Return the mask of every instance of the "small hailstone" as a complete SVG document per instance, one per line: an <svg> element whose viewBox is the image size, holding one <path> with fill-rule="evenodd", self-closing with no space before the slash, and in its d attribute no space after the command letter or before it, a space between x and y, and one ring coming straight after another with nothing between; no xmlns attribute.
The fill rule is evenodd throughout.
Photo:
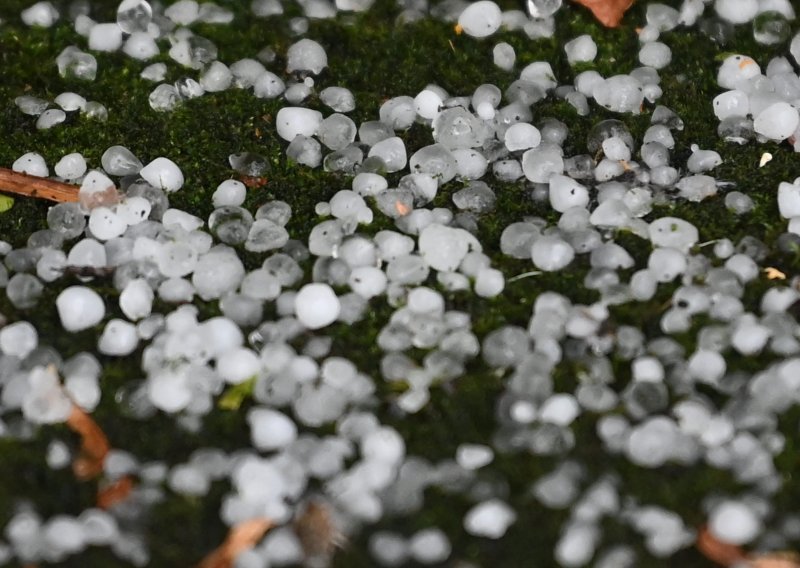
<svg viewBox="0 0 800 568"><path fill-rule="evenodd" d="M105 314L105 306L101 297L93 290L84 286L71 286L62 291L56 299L56 305L60 320L64 329L70 332L80 331L92 327L101 321Z"/></svg>
<svg viewBox="0 0 800 568"><path fill-rule="evenodd" d="M62 108L62 110L69 112L76 111L82 111L85 107L87 102L85 98L73 92L65 92L58 95L53 101Z"/></svg>
<svg viewBox="0 0 800 568"><path fill-rule="evenodd" d="M318 329L333 323L339 315L341 307L339 299L329 285L321 283L312 283L304 286L298 291L294 302L296 315L301 324L310 329Z"/></svg>
<svg viewBox="0 0 800 568"><path fill-rule="evenodd" d="M510 126L506 131L504 135L504 142L507 149L512 152L516 151L525 150L538 146L541 141L541 135L538 129L534 126L528 123L518 123Z"/></svg>
<svg viewBox="0 0 800 568"><path fill-rule="evenodd" d="M50 103L46 100L36 97L25 95L14 98L15 104L23 114L34 116L38 116L47 109Z"/></svg>
<svg viewBox="0 0 800 568"><path fill-rule="evenodd" d="M265 407L256 407L249 410L247 414L247 421L250 426L252 443L259 451L274 451L289 445L297 439L298 432L296 424L283 413Z"/></svg>
<svg viewBox="0 0 800 568"><path fill-rule="evenodd" d="M554 271L558 271L566 267L574 259L575 251L572 246L561 238L556 236L544 236L536 239L531 248L531 257L535 266L541 270L549 272Z"/></svg>
<svg viewBox="0 0 800 568"><path fill-rule="evenodd" d="M724 20L733 24L743 24L749 22L755 18L759 10L759 2L756 0L715 0L714 7L718 16Z"/></svg>
<svg viewBox="0 0 800 568"><path fill-rule="evenodd" d="M443 102L439 94L435 91L429 89L425 89L418 94L414 99L415 109L418 115L422 118L429 120L433 120L438 114Z"/></svg>
<svg viewBox="0 0 800 568"><path fill-rule="evenodd" d="M136 225L149 218L152 208L152 204L145 197L133 196L131 197L126 197L124 201L117 205L116 212L121 219L129 226Z"/></svg>
<svg viewBox="0 0 800 568"><path fill-rule="evenodd" d="M239 384L244 382L257 374L261 368L260 358L251 350L244 347L238 347L226 351L219 356L217 360L216 370L222 379L231 384Z"/></svg>
<svg viewBox="0 0 800 568"><path fill-rule="evenodd" d="M553 174L561 174L564 170L564 164L561 149L550 144L540 144L538 147L528 150L523 154L522 161L523 172L528 180L537 183L547 183Z"/></svg>
<svg viewBox="0 0 800 568"><path fill-rule="evenodd" d="M475 293L480 297L492 298L498 296L503 290L505 286L505 278L502 272L496 269L490 268L484 268L478 272L475 282L474 289Z"/></svg>
<svg viewBox="0 0 800 568"><path fill-rule="evenodd" d="M538 417L542 422L547 422L562 426L567 426L573 422L580 412L580 408L576 400L572 395L566 394L554 394L544 402L539 410Z"/></svg>
<svg viewBox="0 0 800 568"><path fill-rule="evenodd" d="M154 298L154 292L150 286L144 278L138 278L129 281L121 293L119 299L120 309L127 318L133 321L137 321L150 315Z"/></svg>
<svg viewBox="0 0 800 568"><path fill-rule="evenodd" d="M188 26L195 22L199 16L199 4L194 0L180 0L169 6L164 12L164 15L178 25L183 26Z"/></svg>
<svg viewBox="0 0 800 568"><path fill-rule="evenodd" d="M462 444L458 446L456 453L456 461L462 468L470 470L476 470L492 462L494 458L494 452L491 447L477 444Z"/></svg>
<svg viewBox="0 0 800 568"><path fill-rule="evenodd" d="M220 92L229 88L233 80L233 76L229 68L223 63L219 61L213 61L203 72L200 77L200 85L208 92Z"/></svg>
<svg viewBox="0 0 800 568"><path fill-rule="evenodd" d="M778 141L782 141L794 134L800 124L800 116L797 111L793 106L786 102L780 101L769 106L758 114L754 119L753 126L755 132L767 138Z"/></svg>
<svg viewBox="0 0 800 568"><path fill-rule="evenodd" d="M116 23L99 23L92 27L89 34L88 43L89 49L96 51L109 52L117 51L122 45L122 31Z"/></svg>
<svg viewBox="0 0 800 568"><path fill-rule="evenodd" d="M584 34L568 42L563 46L566 53L569 64L573 65L578 62L590 62L594 60L597 54L597 45L589 34Z"/></svg>
<svg viewBox="0 0 800 568"><path fill-rule="evenodd" d="M231 179L221 182L212 196L213 207L218 208L224 206L240 206L244 203L246 196L246 187L241 181Z"/></svg>
<svg viewBox="0 0 800 568"><path fill-rule="evenodd" d="M784 182L780 182L778 190L778 204L780 215L787 219L800 216L800 185Z"/></svg>
<svg viewBox="0 0 800 568"><path fill-rule="evenodd" d="M38 130L46 130L64 122L66 119L66 113L60 109L47 109L38 118L35 125Z"/></svg>
<svg viewBox="0 0 800 568"><path fill-rule="evenodd" d="M98 341L98 352L104 355L119 356L124 356L128 355L134 351L138 344L138 338L136 327L132 324L124 320L118 319L112 319L106 325Z"/></svg>
<svg viewBox="0 0 800 568"><path fill-rule="evenodd" d="M49 174L49 170L43 157L39 154L35 152L28 152L16 160L12 165L12 170L18 172L39 177L47 177Z"/></svg>
<svg viewBox="0 0 800 568"><path fill-rule="evenodd" d="M447 227L436 223L431 223L422 230L419 237L418 244L420 253L426 264L432 268L441 271L453 271L458 267L470 249L480 251L481 247L476 238L464 229Z"/></svg>
<svg viewBox="0 0 800 568"><path fill-rule="evenodd" d="M23 10L20 15L23 22L28 26L34 26L48 28L52 26L58 20L59 16L58 12L51 2L47 1L40 1Z"/></svg>
<svg viewBox="0 0 800 568"><path fill-rule="evenodd" d="M68 180L77 179L86 173L86 161L80 153L76 152L64 156L57 162L54 168L58 177Z"/></svg>
<svg viewBox="0 0 800 568"><path fill-rule="evenodd" d="M514 523L516 519L516 513L505 503L497 499L489 499L473 507L467 514L464 519L464 527L466 531L472 535L495 539L501 538L505 533L510 525Z"/></svg>
<svg viewBox="0 0 800 568"><path fill-rule="evenodd" d="M442 563L450 556L451 550L451 544L445 533L441 530L436 528L430 528L421 530L414 534L409 540L408 546L411 557L418 562L424 564L437 564Z"/></svg>
<svg viewBox="0 0 800 568"><path fill-rule="evenodd" d="M719 86L729 89L736 89L748 84L748 81L754 77L758 76L761 72L759 65L751 58L740 54L735 54L726 58L718 71L717 80Z"/></svg>
<svg viewBox="0 0 800 568"><path fill-rule="evenodd" d="M294 140L296 136L301 135L310 137L316 134L319 127L322 122L322 114L318 111L302 107L283 107L278 112L276 119L276 127L278 135L285 140L290 142Z"/></svg>
<svg viewBox="0 0 800 568"><path fill-rule="evenodd" d="M505 71L509 71L513 69L516 58L516 54L513 46L505 42L502 42L495 45L493 49L493 63L499 68Z"/></svg>
<svg viewBox="0 0 800 568"><path fill-rule="evenodd" d="M656 41L644 43L639 52L639 60L643 65L657 69L661 69L666 66L671 62L672 56L670 48L666 44Z"/></svg>
<svg viewBox="0 0 800 568"><path fill-rule="evenodd" d="M747 94L741 90L733 89L716 96L713 100L713 109L716 117L721 121L732 116L743 117L749 114L749 99Z"/></svg>
<svg viewBox="0 0 800 568"><path fill-rule="evenodd" d="M38 346L38 334L34 326L25 320L11 324L7 325L0 330L0 351L7 355L12 355L23 359Z"/></svg>
<svg viewBox="0 0 800 568"><path fill-rule="evenodd" d="M113 210L107 207L100 206L93 209L90 214L88 224L89 229L94 237L102 241L106 241L122 235L128 227L127 223Z"/></svg>
<svg viewBox="0 0 800 568"><path fill-rule="evenodd" d="M699 238L699 234L697 228L690 223L682 219L671 217L663 217L650 223L649 228L649 234L651 242L657 246L672 247L683 251L687 251L696 244Z"/></svg>
<svg viewBox="0 0 800 568"><path fill-rule="evenodd" d="M553 174L549 180L549 190L548 194L550 203L554 210L562 213L573 207L578 207L585 208L589 203L589 193L587 188L574 180L570 177L558 174Z"/></svg>
<svg viewBox="0 0 800 568"><path fill-rule="evenodd" d="M306 71L318 75L328 64L327 54L322 46L315 41L308 39L302 39L290 46L287 52L287 72L291 73Z"/></svg>
<svg viewBox="0 0 800 568"><path fill-rule="evenodd" d="M611 77L596 85L593 90L592 95L597 103L611 111L623 113L628 112L635 114L639 114L643 99L642 84L635 78L629 75L617 75Z"/></svg>
<svg viewBox="0 0 800 568"><path fill-rule="evenodd" d="M48 445L46 453L46 461L49 468L56 470L64 469L71 461L71 453L67 444L59 440L52 440Z"/></svg>
<svg viewBox="0 0 800 568"><path fill-rule="evenodd" d="M500 8L492 0L481 0L468 5L459 16L458 24L466 34L474 37L481 38L491 35L498 30L502 22L502 14Z"/></svg>
<svg viewBox="0 0 800 568"><path fill-rule="evenodd" d="M149 65L143 69L140 75L143 79L154 82L160 82L165 81L167 69L166 64L162 63L154 63Z"/></svg>
<svg viewBox="0 0 800 568"><path fill-rule="evenodd" d="M369 299L380 295L386 290L387 282L387 278L385 273L377 267L364 266L356 268L352 270L348 279L348 283L351 289L365 299Z"/></svg>
<svg viewBox="0 0 800 568"><path fill-rule="evenodd" d="M762 522L753 509L742 501L725 500L715 506L710 513L709 520L709 529L713 536L725 543L736 545L747 544L756 538L762 530Z"/></svg>
<svg viewBox="0 0 800 568"><path fill-rule="evenodd" d="M141 169L139 173L143 179L153 186L161 189L168 193L176 191L182 187L184 182L184 177L180 169L174 162L167 158L163 157L158 157Z"/></svg>

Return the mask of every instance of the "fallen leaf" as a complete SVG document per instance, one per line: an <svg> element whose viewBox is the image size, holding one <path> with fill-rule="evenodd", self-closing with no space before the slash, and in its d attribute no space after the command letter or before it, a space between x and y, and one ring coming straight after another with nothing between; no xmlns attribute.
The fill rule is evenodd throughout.
<svg viewBox="0 0 800 568"><path fill-rule="evenodd" d="M232 568L237 557L242 552L253 547L274 524L271 520L264 518L256 518L241 523L231 528L225 541L216 549L209 554L198 564L196 568Z"/></svg>
<svg viewBox="0 0 800 568"><path fill-rule="evenodd" d="M66 422L69 428L81 436L80 454L73 462L73 472L79 480L87 480L96 477L102 473L105 458L110 448L108 440L104 432L91 416L74 404L72 410Z"/></svg>
<svg viewBox="0 0 800 568"><path fill-rule="evenodd" d="M696 545L701 554L711 561L721 566L728 567L740 562L746 558L745 553L740 547L720 541L710 533L706 525L699 529Z"/></svg>
<svg viewBox="0 0 800 568"><path fill-rule="evenodd" d="M0 195L0 213L6 212L11 209L14 203L14 198L9 196L4 195Z"/></svg>
<svg viewBox="0 0 800 568"><path fill-rule="evenodd" d="M618 27L625 13L631 6L634 0L572 0L589 9L598 21L607 27Z"/></svg>
<svg viewBox="0 0 800 568"><path fill-rule="evenodd" d="M785 280L786 278L786 274L779 270L773 267L768 267L763 269L763 271L766 275L767 279L772 280L776 279Z"/></svg>
<svg viewBox="0 0 800 568"><path fill-rule="evenodd" d="M106 510L110 508L114 505L125 500L130 494L134 486L133 477L126 475L116 481L98 490L97 499L97 507L101 509Z"/></svg>

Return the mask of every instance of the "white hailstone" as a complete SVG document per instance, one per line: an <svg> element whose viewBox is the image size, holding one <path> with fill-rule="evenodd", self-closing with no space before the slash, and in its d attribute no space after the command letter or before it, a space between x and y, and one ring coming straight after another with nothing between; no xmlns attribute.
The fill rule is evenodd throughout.
<svg viewBox="0 0 800 568"><path fill-rule="evenodd" d="M369 172L359 172L354 178L352 184L352 189L361 196L375 196L388 188L388 182L385 177L375 173Z"/></svg>
<svg viewBox="0 0 800 568"><path fill-rule="evenodd" d="M531 124L522 122L511 125L506 131L504 135L504 141L506 148L510 151L514 151L527 150L535 147L539 145L541 141L541 135L538 129Z"/></svg>
<svg viewBox="0 0 800 568"><path fill-rule="evenodd" d="M182 187L184 182L184 176L180 169L174 162L167 158L163 157L158 157L152 161L139 171L139 175L152 186L162 189L167 193L175 192Z"/></svg>
<svg viewBox="0 0 800 568"><path fill-rule="evenodd" d="M742 501L724 500L713 508L710 513L708 527L712 535L721 541L735 545L747 544L755 539L762 530L762 521L753 509Z"/></svg>
<svg viewBox="0 0 800 568"><path fill-rule="evenodd" d="M772 140L781 141L793 135L800 123L800 116L797 111L793 106L786 102L781 101L773 104L767 107L756 116L753 122L753 128L756 133Z"/></svg>
<svg viewBox="0 0 800 568"><path fill-rule="evenodd" d="M549 201L554 210L563 213L569 209L575 207L585 208L589 203L589 192L587 188L570 177L559 174L553 174L549 180Z"/></svg>
<svg viewBox="0 0 800 568"><path fill-rule="evenodd" d="M72 153L65 155L56 163L54 168L56 175L66 180L73 180L79 178L85 174L87 168L86 161L80 153Z"/></svg>
<svg viewBox="0 0 800 568"><path fill-rule="evenodd" d="M433 120L439 113L443 100L437 92L429 89L425 89L418 94L414 99L415 109L418 115L422 118L429 120Z"/></svg>
<svg viewBox="0 0 800 568"><path fill-rule="evenodd" d="M431 223L420 232L418 243L420 254L427 265L439 271L454 271L470 250L481 252L482 248L476 238L464 229L447 227L438 223Z"/></svg>
<svg viewBox="0 0 800 568"><path fill-rule="evenodd" d="M647 419L632 429L625 445L625 451L628 458L632 463L643 467L654 468L662 465L674 455L676 443L676 438L679 434L677 424L669 418L662 416L656 416Z"/></svg>
<svg viewBox="0 0 800 568"><path fill-rule="evenodd" d="M291 73L307 71L317 75L328 65L327 55L323 47L315 41L308 39L302 39L290 46L287 52L287 72Z"/></svg>
<svg viewBox="0 0 800 568"><path fill-rule="evenodd" d="M800 216L800 185L793 184L785 182L780 182L778 190L778 203L780 215L784 218L792 218Z"/></svg>
<svg viewBox="0 0 800 568"><path fill-rule="evenodd" d="M489 268L483 268L478 273L475 280L474 288L475 294L481 297L489 298L498 296L503 290L505 286L505 279L503 273L497 269Z"/></svg>
<svg viewBox="0 0 800 568"><path fill-rule="evenodd" d="M242 347L236 347L224 352L217 358L216 369L221 378L230 384L240 384L257 375L261 368L261 363L257 354L248 348Z"/></svg>
<svg viewBox="0 0 800 568"><path fill-rule="evenodd" d="M717 76L717 81L720 87L731 89L736 89L748 84L748 80L761 74L760 66L751 58L740 54L735 54L726 58L721 66Z"/></svg>
<svg viewBox="0 0 800 568"><path fill-rule="evenodd" d="M549 272L561 270L571 263L575 255L575 251L569 243L557 236L548 235L537 238L534 242L531 248L531 257L534 264L538 269Z"/></svg>
<svg viewBox="0 0 800 568"><path fill-rule="evenodd" d="M208 92L220 92L229 88L233 80L233 76L228 66L217 60L208 65L201 75L199 81L204 90Z"/></svg>
<svg viewBox="0 0 800 568"><path fill-rule="evenodd" d="M49 520L44 526L42 530L43 545L49 550L55 550L63 554L76 554L86 547L85 532L82 525L77 519L64 515L56 515Z"/></svg>
<svg viewBox="0 0 800 568"><path fill-rule="evenodd" d="M564 45L564 50L567 56L569 64L573 65L578 62L590 62L594 60L597 54L597 45L589 34L585 34L571 40Z"/></svg>
<svg viewBox="0 0 800 568"><path fill-rule="evenodd" d="M35 152L28 152L16 160L12 165L12 170L16 172L23 173L39 177L47 177L49 174L49 170L43 157L39 154Z"/></svg>
<svg viewBox="0 0 800 568"><path fill-rule="evenodd" d="M348 284L353 291L364 299L369 299L383 294L387 286L387 276L381 269L373 266L363 266L352 269L348 278Z"/></svg>
<svg viewBox="0 0 800 568"><path fill-rule="evenodd" d="M732 116L744 117L749 114L749 96L744 92L737 89L733 89L720 94L713 99L713 109L716 117L721 121Z"/></svg>
<svg viewBox="0 0 800 568"><path fill-rule="evenodd" d="M283 413L265 407L256 407L249 410L247 414L247 421L250 426L252 444L260 451L272 451L286 447L297 439L298 431L295 423Z"/></svg>
<svg viewBox="0 0 800 568"><path fill-rule="evenodd" d="M493 498L480 503L472 508L465 517L463 522L465 530L472 535L495 539L501 538L505 533L510 525L516 521L516 514L511 507L499 499Z"/></svg>
<svg viewBox="0 0 800 568"><path fill-rule="evenodd" d="M756 0L716 0L714 6L715 11L719 17L733 24L743 24L752 21L758 13L759 9L759 2Z"/></svg>
<svg viewBox="0 0 800 568"><path fill-rule="evenodd" d="M64 122L66 119L66 113L60 109L47 109L38 118L35 125L38 130L45 130Z"/></svg>
<svg viewBox="0 0 800 568"><path fill-rule="evenodd" d="M155 40L148 32L138 31L131 34L125 41L122 50L125 54L134 59L141 61L145 61L157 56L160 52Z"/></svg>
<svg viewBox="0 0 800 568"><path fill-rule="evenodd" d="M574 396L567 394L555 394L550 397L544 402L539 410L538 417L541 421L555 424L561 426L567 426L573 422L580 413L580 408L577 401Z"/></svg>
<svg viewBox="0 0 800 568"><path fill-rule="evenodd" d="M520 73L520 79L524 81L529 81L537 85L544 90L547 91L554 89L558 84L550 63L546 61L536 61L527 65Z"/></svg>
<svg viewBox="0 0 800 568"><path fill-rule="evenodd" d="M138 338L136 326L124 320L118 319L112 319L106 325L102 334L98 341L98 350L101 354L115 356L124 356L128 355L134 351L138 344Z"/></svg>
<svg viewBox="0 0 800 568"><path fill-rule="evenodd" d="M592 95L598 104L612 111L622 113L629 112L635 114L639 114L644 97L641 83L635 78L629 75L617 75L611 77L596 85L592 91Z"/></svg>
<svg viewBox="0 0 800 568"><path fill-rule="evenodd" d="M648 269L658 282L671 282L678 276L684 273L688 265L686 255L682 252L676 249L668 247L658 247L652 251L648 259Z"/></svg>
<svg viewBox="0 0 800 568"><path fill-rule="evenodd" d="M302 107L283 107L278 112L276 119L276 127L278 135L286 141L291 142L299 135L310 137L316 134L323 119L322 114L318 111Z"/></svg>
<svg viewBox="0 0 800 568"><path fill-rule="evenodd" d="M0 330L0 349L5 355L14 356L24 359L32 351L38 346L38 334L34 326L25 320L11 324L7 325Z"/></svg>
<svg viewBox="0 0 800 568"><path fill-rule="evenodd" d="M762 351L772 333L772 331L767 327L758 323L756 319L751 314L746 314L740 318L731 335L731 345L735 350L744 355L749 356L755 355Z"/></svg>
<svg viewBox="0 0 800 568"><path fill-rule="evenodd" d="M523 155L522 160L522 165L523 171L527 179L536 183L547 183L553 174L561 174L564 170L564 165L561 148L549 144L542 144L537 147L526 151Z"/></svg>
<svg viewBox="0 0 800 568"><path fill-rule="evenodd" d="M648 230L650 239L653 244L657 246L670 247L686 252L697 243L699 237L699 233L696 227L685 220L673 217L663 217L650 223Z"/></svg>
<svg viewBox="0 0 800 568"><path fill-rule="evenodd" d="M505 42L501 42L494 46L493 51L493 63L499 68L505 71L509 71L513 69L516 59L516 54L513 46Z"/></svg>
<svg viewBox="0 0 800 568"><path fill-rule="evenodd" d="M56 305L61 323L65 330L72 332L80 331L92 327L100 322L105 314L105 306L101 297L96 291L84 286L71 286L62 291L56 299Z"/></svg>
<svg viewBox="0 0 800 568"><path fill-rule="evenodd" d="M204 222L201 218L179 209L169 208L163 213L161 221L165 228L175 224L188 232L196 230L202 227Z"/></svg>
<svg viewBox="0 0 800 568"><path fill-rule="evenodd" d="M124 233L128 226L124 219L118 215L115 211L107 207L100 206L93 209L90 214L88 223L88 227L94 237L101 241L106 241L120 236Z"/></svg>
<svg viewBox="0 0 800 568"><path fill-rule="evenodd" d="M135 225L140 223L148 218L152 209L152 205L150 201L143 197L139 196L126 197L124 201L117 205L115 210L117 214L128 226Z"/></svg>
<svg viewBox="0 0 800 568"><path fill-rule="evenodd" d="M499 28L502 22L502 13L499 7L492 0L481 0L468 5L459 16L458 24L465 33L473 37L481 38L486 37L496 32Z"/></svg>
<svg viewBox="0 0 800 568"><path fill-rule="evenodd" d="M89 49L96 51L109 52L117 51L122 45L122 31L116 23L98 23L92 27L89 33L88 44Z"/></svg>
<svg viewBox="0 0 800 568"><path fill-rule="evenodd" d="M341 308L340 300L329 285L322 283L312 283L302 287L295 296L294 305L297 318L301 324L310 329L318 329L333 323L339 315Z"/></svg>
<svg viewBox="0 0 800 568"><path fill-rule="evenodd" d="M154 297L154 292L145 279L141 278L137 278L129 281L121 293L119 299L120 309L129 320L136 321L147 317L151 314Z"/></svg>
<svg viewBox="0 0 800 568"><path fill-rule="evenodd" d="M54 100L55 103L60 106L63 110L68 112L77 111L83 111L86 106L86 99L83 97L73 92L65 92L58 95Z"/></svg>
<svg viewBox="0 0 800 568"><path fill-rule="evenodd" d="M688 370L691 377L705 383L715 385L724 376L726 369L726 363L724 358L719 352L707 349L699 349L688 359Z"/></svg>
<svg viewBox="0 0 800 568"><path fill-rule="evenodd" d="M626 161L631 159L631 155L630 150L623 140L617 136L613 136L604 140L601 145L605 157L611 160L624 160Z"/></svg>
<svg viewBox="0 0 800 568"><path fill-rule="evenodd" d="M140 75L143 79L154 82L161 82L165 81L167 69L166 64L162 63L155 63L150 65L149 65L143 69Z"/></svg>
<svg viewBox="0 0 800 568"><path fill-rule="evenodd" d="M590 561L595 552L596 544L600 537L600 533L596 525L584 523L572 523L567 526L556 545L554 552L554 556L559 565L568 568L575 568L587 565Z"/></svg>
<svg viewBox="0 0 800 568"><path fill-rule="evenodd" d="M182 26L188 26L195 22L199 16L199 4L194 0L179 0L164 10L164 15L177 25Z"/></svg>
<svg viewBox="0 0 800 568"><path fill-rule="evenodd" d="M360 449L362 457L368 461L375 461L387 464L394 465L401 463L405 454L405 442L398 432L392 428L387 426L382 426L365 434L361 441Z"/></svg>
<svg viewBox="0 0 800 568"><path fill-rule="evenodd" d="M147 378L147 394L153 406L166 412L174 413L184 409L192 401L192 390L188 375L184 369L172 370L168 368L161 368Z"/></svg>
<svg viewBox="0 0 800 568"><path fill-rule="evenodd" d="M228 293L236 290L244 277L245 271L244 267L236 252L227 247L217 246L199 257L194 268L192 276L192 283L199 296L205 300L219 298Z"/></svg>
<svg viewBox="0 0 800 568"><path fill-rule="evenodd" d="M224 206L240 206L244 203L246 196L246 186L240 181L232 179L228 179L219 184L212 196L213 207L218 208Z"/></svg>
<svg viewBox="0 0 800 568"><path fill-rule="evenodd" d="M656 357L644 356L634 360L631 365L631 370L634 380L638 381L661 382L664 378L664 369L661 363Z"/></svg>
<svg viewBox="0 0 800 568"><path fill-rule="evenodd" d="M52 440L48 445L46 453L46 462L49 467L54 470L59 470L65 468L71 461L71 453L67 444L59 440Z"/></svg>
<svg viewBox="0 0 800 568"><path fill-rule="evenodd" d="M643 65L657 69L661 69L666 66L671 62L672 56L670 48L665 44L657 41L645 42L638 53L639 60Z"/></svg>
<svg viewBox="0 0 800 568"><path fill-rule="evenodd" d="M269 71L264 71L255 81L253 88L254 95L258 98L274 99L282 94L286 91L286 85L280 77Z"/></svg>
<svg viewBox="0 0 800 568"><path fill-rule="evenodd" d="M47 367L38 366L33 368L27 376L26 381L28 388L23 397L21 407L25 419L36 424L50 424L64 422L70 414L73 404L66 394L61 386L55 367L52 365Z"/></svg>
<svg viewBox="0 0 800 568"><path fill-rule="evenodd" d="M449 540L443 531L437 528L422 529L416 533L409 539L408 548L412 558L418 562L424 564L438 564L444 562L450 555L452 548Z"/></svg>
<svg viewBox="0 0 800 568"><path fill-rule="evenodd" d="M20 15L23 22L28 26L34 26L48 28L52 26L59 18L59 13L50 1L40 1L23 10Z"/></svg>
<svg viewBox="0 0 800 568"><path fill-rule="evenodd" d="M478 444L460 444L456 451L456 462L463 468L469 470L476 470L487 465L493 461L494 457L494 452L491 447Z"/></svg>
<svg viewBox="0 0 800 568"><path fill-rule="evenodd" d="M390 173L399 171L405 168L407 163L407 152L403 140L399 137L390 137L376 143L370 149L368 155L370 157L376 156L382 159L386 167L386 171Z"/></svg>

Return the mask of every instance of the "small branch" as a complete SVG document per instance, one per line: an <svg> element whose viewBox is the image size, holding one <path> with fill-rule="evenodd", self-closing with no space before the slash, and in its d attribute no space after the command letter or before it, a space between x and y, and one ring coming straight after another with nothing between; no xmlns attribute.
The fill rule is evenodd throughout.
<svg viewBox="0 0 800 568"><path fill-rule="evenodd" d="M4 168L0 168L0 191L36 198L59 202L78 202L78 186L17 172Z"/></svg>

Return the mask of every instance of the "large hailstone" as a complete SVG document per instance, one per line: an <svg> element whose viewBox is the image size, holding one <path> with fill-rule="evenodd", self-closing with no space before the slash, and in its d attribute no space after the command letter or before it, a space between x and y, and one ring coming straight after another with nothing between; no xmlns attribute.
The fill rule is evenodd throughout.
<svg viewBox="0 0 800 568"><path fill-rule="evenodd" d="M80 331L92 327L101 321L105 314L105 306L99 294L90 288L83 286L71 286L62 291L56 299L56 306L62 325L66 331L73 332Z"/></svg>
<svg viewBox="0 0 800 568"><path fill-rule="evenodd" d="M318 329L333 323L339 315L341 308L340 301L331 287L323 283L312 283L304 286L299 290L295 298L295 310L298 320L306 327L310 329Z"/></svg>
<svg viewBox="0 0 800 568"><path fill-rule="evenodd" d="M467 35L480 38L489 36L498 30L502 22L502 14L499 7L493 1L487 0L482 0L471 4L463 11L459 17L458 24Z"/></svg>

